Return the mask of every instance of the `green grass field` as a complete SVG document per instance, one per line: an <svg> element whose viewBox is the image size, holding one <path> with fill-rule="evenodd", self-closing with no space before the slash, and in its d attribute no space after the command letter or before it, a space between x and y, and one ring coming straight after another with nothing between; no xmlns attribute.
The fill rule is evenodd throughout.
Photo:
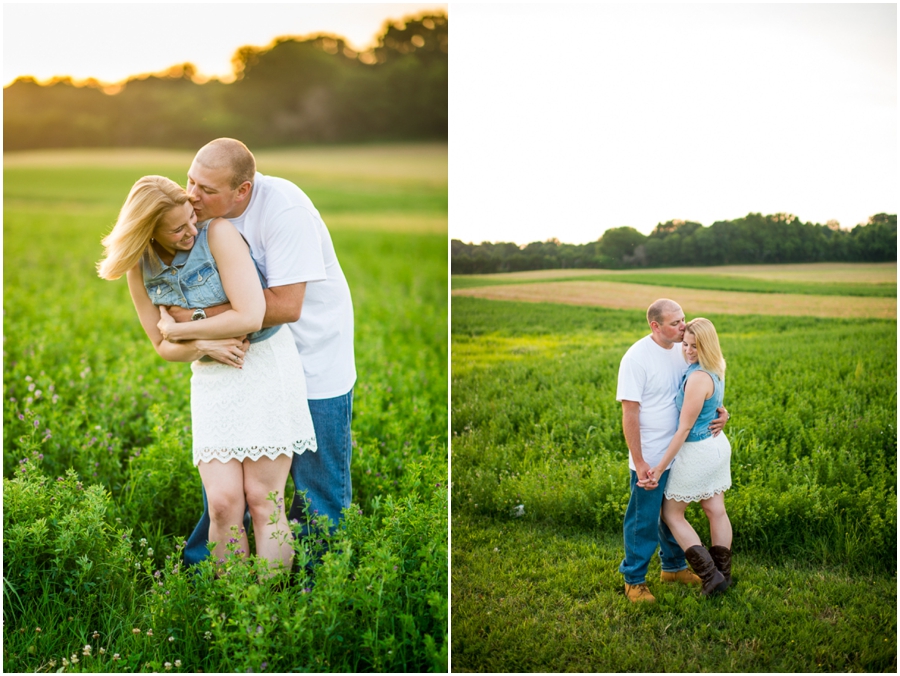
<svg viewBox="0 0 900 676"><path fill-rule="evenodd" d="M623 595L621 525L628 498L628 462L615 390L619 361L628 347L648 331L643 311L454 297L452 304L452 669L456 671L641 672L896 671L896 321L775 316L708 315L717 327L728 366L725 404L733 416L725 431L732 444L732 486L725 498L733 526L736 586L723 596L702 602L695 588L667 587L659 581L658 559L651 565L648 582L659 603L633 607ZM687 515L708 545L708 524L696 504ZM517 505L524 505L524 516L512 516Z"/></svg>
<svg viewBox="0 0 900 676"><path fill-rule="evenodd" d="M792 282L723 275L678 273L629 272L627 273L560 276L551 281L607 281L648 285L664 285L680 288L762 293L886 297L897 297L896 282L879 284L821 282ZM451 289L460 289L509 284L533 283L534 280L502 278L474 277L457 275L451 278Z"/></svg>
<svg viewBox="0 0 900 676"><path fill-rule="evenodd" d="M161 152L84 151L7 154L4 159L4 671L304 671L444 671L447 667L447 221L446 146L404 146L316 149L311 160L303 150L259 154L259 170L294 180L310 195L329 227L353 296L358 379L354 393L353 508L334 537L320 531L296 543L301 562L330 546L311 577L297 572L287 588L259 583L251 565L229 565L228 576L213 580L212 567L199 566L196 576L179 569L179 548L202 511L199 475L191 464L189 365L164 363L155 353L137 321L124 280L108 283L95 276L101 237L109 231L132 183L143 174L160 173L183 183L190 154Z"/></svg>

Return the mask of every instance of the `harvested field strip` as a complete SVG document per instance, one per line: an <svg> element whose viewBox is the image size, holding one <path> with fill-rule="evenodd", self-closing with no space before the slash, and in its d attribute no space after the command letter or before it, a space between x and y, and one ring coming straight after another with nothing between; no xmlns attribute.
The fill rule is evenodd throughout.
<svg viewBox="0 0 900 676"><path fill-rule="evenodd" d="M659 268L637 271L629 270L563 269L529 271L483 275L457 275L453 277L454 284L459 280L492 280L529 281L579 278L594 276L646 274L661 275L681 274L690 275L709 275L803 282L878 284L897 284L897 263L813 263L793 264L731 265L707 267L683 267Z"/></svg>
<svg viewBox="0 0 900 676"><path fill-rule="evenodd" d="M671 298L680 303L687 316L718 313L750 315L782 315L851 318L897 318L897 298L880 298L862 297L850 299L845 297L790 294L768 294L689 289L626 283L582 281L560 281L552 284L542 283L505 285L453 290L453 294L498 300L534 302L549 302L620 309L645 309L657 298Z"/></svg>
<svg viewBox="0 0 900 676"><path fill-rule="evenodd" d="M617 283L627 283L657 286L662 285L683 288L760 293L796 294L834 296L897 297L896 283L868 284L845 282L833 283L811 282L794 282L779 280L769 280L746 277L730 277L719 275L687 274L675 273L666 274L637 272L624 274L602 274L580 275L563 278L542 280L547 283L565 281L607 281ZM457 289L514 284L533 283L534 280L455 277L452 281L452 288Z"/></svg>

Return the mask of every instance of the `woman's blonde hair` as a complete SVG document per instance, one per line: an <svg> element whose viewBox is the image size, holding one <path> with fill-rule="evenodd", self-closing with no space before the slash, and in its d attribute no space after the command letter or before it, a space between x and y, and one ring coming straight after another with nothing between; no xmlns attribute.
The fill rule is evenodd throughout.
<svg viewBox="0 0 900 676"><path fill-rule="evenodd" d="M720 378L724 380L726 364L721 349L716 331L711 321L705 318L696 318L685 324L685 332L690 332L696 339L698 358L701 368L716 374Z"/></svg>
<svg viewBox="0 0 900 676"><path fill-rule="evenodd" d="M105 248L104 257L97 265L98 273L101 278L109 280L117 279L137 264L149 244L155 229L161 220L170 210L187 202L188 198L184 189L172 180L162 176L151 175L140 178L133 186L121 209L116 223L112 231L101 241Z"/></svg>

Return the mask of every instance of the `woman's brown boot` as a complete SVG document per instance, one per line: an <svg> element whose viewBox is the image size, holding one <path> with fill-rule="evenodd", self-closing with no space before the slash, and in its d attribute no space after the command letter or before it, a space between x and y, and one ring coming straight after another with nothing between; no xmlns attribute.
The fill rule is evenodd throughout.
<svg viewBox="0 0 900 676"><path fill-rule="evenodd" d="M723 546L710 546L709 551L710 555L716 567L723 575L727 583L725 590L734 584L731 574L732 560L732 550Z"/></svg>
<svg viewBox="0 0 900 676"><path fill-rule="evenodd" d="M697 545L685 550L685 556L692 569L702 579L702 584L701 595L706 596L722 591L726 588L725 579L723 575L716 567L708 551L701 545Z"/></svg>

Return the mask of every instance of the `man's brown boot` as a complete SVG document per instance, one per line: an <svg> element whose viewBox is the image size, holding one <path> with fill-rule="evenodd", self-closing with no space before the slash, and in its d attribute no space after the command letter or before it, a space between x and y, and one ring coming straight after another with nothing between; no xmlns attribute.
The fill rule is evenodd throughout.
<svg viewBox="0 0 900 676"><path fill-rule="evenodd" d="M647 587L646 583L643 583L632 585L625 583L625 593L628 599L632 602L655 602L656 600Z"/></svg>
<svg viewBox="0 0 900 676"><path fill-rule="evenodd" d="M702 584L702 580L687 568L680 571L675 572L661 571L661 582L676 582L684 584L694 584L698 585Z"/></svg>

